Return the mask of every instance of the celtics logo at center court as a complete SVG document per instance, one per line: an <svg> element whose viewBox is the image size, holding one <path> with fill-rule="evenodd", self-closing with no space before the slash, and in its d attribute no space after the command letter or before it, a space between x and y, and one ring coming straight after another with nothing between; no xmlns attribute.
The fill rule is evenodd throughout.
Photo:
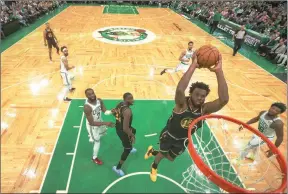
<svg viewBox="0 0 288 194"><path fill-rule="evenodd" d="M99 29L93 32L93 37L97 40L107 43L123 45L135 45L144 44L153 41L156 37L154 33L148 30L136 27L126 26L110 26L112 27L107 27Z"/></svg>

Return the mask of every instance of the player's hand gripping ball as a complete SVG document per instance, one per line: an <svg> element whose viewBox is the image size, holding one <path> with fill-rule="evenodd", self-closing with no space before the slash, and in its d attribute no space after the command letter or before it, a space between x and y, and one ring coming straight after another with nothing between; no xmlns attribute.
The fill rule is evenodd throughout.
<svg viewBox="0 0 288 194"><path fill-rule="evenodd" d="M216 65L216 64L219 60L219 52L217 48L213 46L209 45L205 45L201 47L196 51L197 61L199 68L210 68Z"/></svg>

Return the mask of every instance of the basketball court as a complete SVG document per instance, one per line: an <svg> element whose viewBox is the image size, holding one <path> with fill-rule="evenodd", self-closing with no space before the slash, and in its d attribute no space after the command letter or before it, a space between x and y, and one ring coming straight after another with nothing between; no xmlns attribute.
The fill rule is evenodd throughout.
<svg viewBox="0 0 288 194"><path fill-rule="evenodd" d="M144 155L148 146L158 147L157 143L158 137L173 109L175 89L183 73L159 75L162 69L177 66L180 52L187 48L187 43L192 40L196 48L206 44L212 44L222 53L224 73L228 83L230 98L230 102L216 114L227 115L245 122L254 117L262 110L267 110L273 102L286 100L286 85L240 54L232 58L232 49L180 15L167 8L103 6L69 6L49 21L59 41L59 46L67 46L69 50L69 64L75 66L73 85L77 90L69 96L73 99L69 104L61 101L62 83L59 73L59 57L53 49L53 62L49 63L47 47L44 47L42 34L44 29L44 24L30 33L2 53L1 91L2 95L1 106L1 126L5 123L5 128L1 129L1 164L1 192L69 193L84 192L102 193L123 192L155 192L184 193L187 186L183 181L188 167L194 165L188 152L184 152L174 163L165 160L159 167L159 177L156 183L150 182L149 173L152 160L144 160ZM83 108L85 97L84 90L89 87L93 88L97 96L103 99L107 108L111 109L121 100L123 93L130 91L134 96L135 103L132 109L134 115L133 126L137 129L136 142L137 153L130 155L123 168L127 175L121 178L117 177L111 167L116 165L122 152L122 147L114 128L109 129L108 134L101 139L100 155L105 165L97 166L91 160L93 144L89 143ZM191 82L202 81L210 85L211 91L206 101L217 98L217 82L215 74L205 69L195 71ZM224 140L217 137L217 130L211 137L212 123L206 123L203 128L203 134L215 143L208 150L216 150L212 155L223 155L227 154L221 149ZM239 174L227 156L223 169L233 173L225 174L240 186L250 183ZM202 186L194 189L198 192L221 192L216 185L203 181L200 173L193 178ZM286 130L280 150L286 158ZM195 138L192 142L205 154L205 146ZM271 184L268 175L260 182L259 187ZM126 39L122 39L117 29L125 30ZM103 116L104 120L112 120L113 116ZM286 115L283 114L282 120L286 123ZM256 175L262 168L254 170ZM136 33L139 38L131 39ZM230 135L237 135L233 129ZM275 166L274 171L279 170Z"/></svg>

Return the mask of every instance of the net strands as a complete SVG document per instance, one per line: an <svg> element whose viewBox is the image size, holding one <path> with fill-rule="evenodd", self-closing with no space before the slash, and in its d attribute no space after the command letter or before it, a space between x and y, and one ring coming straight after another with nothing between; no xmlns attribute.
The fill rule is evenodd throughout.
<svg viewBox="0 0 288 194"><path fill-rule="evenodd" d="M234 186L236 186L246 192L269 192L277 190L282 184L287 175L282 173L286 166L280 166L276 159L276 155L269 158L262 152L269 149L268 146L259 144L255 148L255 161L247 160L239 160L240 156L243 152L254 133L247 129L245 129L239 132L239 124L222 119L218 119L209 118L206 123L202 119L202 128L197 130L192 136L192 142L197 154L205 164L207 168L209 168L215 173ZM183 174L183 178L182 185L186 188L188 193L197 192L209 193L220 192L226 192L224 191L234 192L225 185L215 184L211 181L214 177L209 174L204 175L194 162L191 164ZM205 124L209 122L210 128Z"/></svg>

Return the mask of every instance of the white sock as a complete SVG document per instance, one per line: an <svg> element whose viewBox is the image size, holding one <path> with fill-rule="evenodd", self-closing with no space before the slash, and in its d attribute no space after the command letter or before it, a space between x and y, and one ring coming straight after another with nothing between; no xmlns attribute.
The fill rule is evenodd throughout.
<svg viewBox="0 0 288 194"><path fill-rule="evenodd" d="M69 91L69 88L67 87L65 87L63 94L63 99L66 99L67 95Z"/></svg>
<svg viewBox="0 0 288 194"><path fill-rule="evenodd" d="M97 158L100 146L100 139L97 143L95 140L93 150L93 159L96 159Z"/></svg>

